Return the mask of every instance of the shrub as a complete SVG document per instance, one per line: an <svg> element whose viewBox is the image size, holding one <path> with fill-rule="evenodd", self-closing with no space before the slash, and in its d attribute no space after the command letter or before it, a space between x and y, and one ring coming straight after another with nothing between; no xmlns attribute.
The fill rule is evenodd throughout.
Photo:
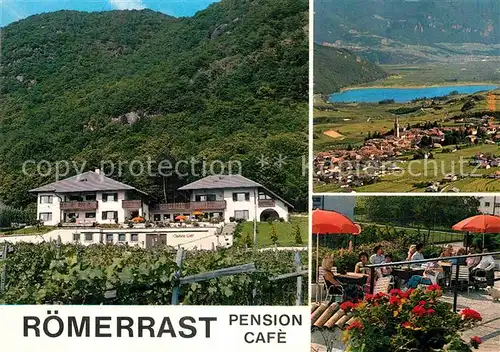
<svg viewBox="0 0 500 352"><path fill-rule="evenodd" d="M349 351L355 352L402 351L435 351L440 350L469 352L474 347L482 341L473 338L470 342L464 342L458 332L472 327L482 318L475 310L465 309L458 313L454 313L451 309L451 305L438 299L442 294L441 288L437 285L431 285L424 289L403 291L396 289L391 290L390 294L379 293L375 295L366 295L363 302L358 303L342 304L351 311L355 322L345 329L344 340Z"/></svg>
<svg viewBox="0 0 500 352"><path fill-rule="evenodd" d="M231 222L235 222L235 217L230 217L229 220Z"/></svg>

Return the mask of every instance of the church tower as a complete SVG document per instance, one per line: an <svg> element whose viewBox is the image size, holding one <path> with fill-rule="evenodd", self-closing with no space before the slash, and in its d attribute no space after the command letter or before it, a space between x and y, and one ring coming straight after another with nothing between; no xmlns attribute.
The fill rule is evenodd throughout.
<svg viewBox="0 0 500 352"><path fill-rule="evenodd" d="M396 115L394 125L394 136L399 139L400 137L400 130L399 119Z"/></svg>

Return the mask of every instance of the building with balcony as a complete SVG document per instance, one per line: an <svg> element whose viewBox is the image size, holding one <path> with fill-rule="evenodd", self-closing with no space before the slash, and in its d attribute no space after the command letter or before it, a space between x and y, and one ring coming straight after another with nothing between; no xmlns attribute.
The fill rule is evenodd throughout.
<svg viewBox="0 0 500 352"><path fill-rule="evenodd" d="M150 204L148 195L140 190L102 175L98 169L52 183L29 191L37 195L37 216L45 225L92 226L96 224L122 224L135 217L139 216L154 222L174 222L179 215L191 218L196 216L208 219L217 218L226 223L239 219L263 221L281 218L288 220L289 211L293 206L264 186L240 175L227 175L209 176L177 189L186 193L187 202L176 202L160 204Z"/></svg>
<svg viewBox="0 0 500 352"><path fill-rule="evenodd" d="M178 215L188 215L194 212L203 213L209 218L220 217L225 222L238 219L264 221L281 218L288 220L289 210L294 207L285 200L274 193L264 186L240 175L212 175L179 188L178 190L189 192L189 202L183 203L156 204L151 207L150 212L154 221L163 221L175 219Z"/></svg>
<svg viewBox="0 0 500 352"><path fill-rule="evenodd" d="M97 223L102 224L124 223L128 219L139 216L147 218L149 209L147 194L135 188L102 175L98 169L94 172L90 171L31 190L30 192L37 194L37 216L45 225L54 226L58 224L72 224L80 226L92 226Z"/></svg>

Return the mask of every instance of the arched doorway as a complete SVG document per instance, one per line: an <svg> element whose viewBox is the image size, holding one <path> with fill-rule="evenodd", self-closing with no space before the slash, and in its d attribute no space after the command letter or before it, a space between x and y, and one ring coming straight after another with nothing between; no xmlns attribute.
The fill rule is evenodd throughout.
<svg viewBox="0 0 500 352"><path fill-rule="evenodd" d="M267 209L263 211L262 212L260 215L260 220L261 222L272 221L276 220L279 218L279 214L273 209Z"/></svg>

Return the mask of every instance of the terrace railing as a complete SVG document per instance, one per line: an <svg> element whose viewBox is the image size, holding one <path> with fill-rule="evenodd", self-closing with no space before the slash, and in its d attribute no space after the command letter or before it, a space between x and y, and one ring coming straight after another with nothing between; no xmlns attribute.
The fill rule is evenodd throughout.
<svg viewBox="0 0 500 352"><path fill-rule="evenodd" d="M157 204L151 207L151 211L193 211L197 210L201 211L206 210L222 210L226 209L226 201L215 201L197 202L175 203Z"/></svg>
<svg viewBox="0 0 500 352"><path fill-rule="evenodd" d="M372 294L374 289L375 283L375 271L377 268L388 267L407 266L411 266L415 264L422 264L431 262L444 261L448 261L456 259L456 264L452 264L456 269L454 270L455 278L455 282L458 283L459 279L459 268L462 264L467 258L482 257L489 255L495 257L493 258L500 256L500 251L492 252L476 254L471 254L467 255L446 257L432 258L420 260L405 261L366 265L366 267L370 269L370 291ZM455 313L457 309L458 291L458 284L455 284L453 290L453 310ZM494 281L500 281L500 278L494 279Z"/></svg>

